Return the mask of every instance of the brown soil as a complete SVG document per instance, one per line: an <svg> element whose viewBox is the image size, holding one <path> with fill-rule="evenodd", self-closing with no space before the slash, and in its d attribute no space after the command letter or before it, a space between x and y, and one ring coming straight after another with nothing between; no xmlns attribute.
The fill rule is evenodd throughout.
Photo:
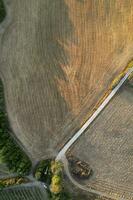
<svg viewBox="0 0 133 200"><path fill-rule="evenodd" d="M95 105L104 94L112 81L124 68L132 58L133 42L133 0L110 0L55 0L26 0L20 1L16 0L12 0L9 5L11 17L11 23L0 38L0 77L2 78L5 90L7 110L9 115L10 122L16 136L22 143L31 157L35 160L51 157L56 155L59 149L84 122L87 118Z"/></svg>
<svg viewBox="0 0 133 200"><path fill-rule="evenodd" d="M79 159L81 159L89 164L93 171L93 173L88 180L83 183L87 186L104 193L109 194L126 199L133 199L133 190L132 192L133 184L133 167L132 169L133 163L133 103L133 86L132 88L129 83L123 87L101 114L93 123L84 134L80 138L73 146L70 152L73 156L75 156Z"/></svg>

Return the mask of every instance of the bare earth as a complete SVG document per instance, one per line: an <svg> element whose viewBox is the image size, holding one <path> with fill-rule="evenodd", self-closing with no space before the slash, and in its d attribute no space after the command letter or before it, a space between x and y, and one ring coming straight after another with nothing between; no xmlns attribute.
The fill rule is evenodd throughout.
<svg viewBox="0 0 133 200"><path fill-rule="evenodd" d="M125 199L133 199L133 146L133 87L126 85L120 91L112 101L95 121L91 126L73 147L70 153L84 161L89 163L89 164L93 170L93 175L85 184L99 191L107 193L118 194L118 196L125 197Z"/></svg>
<svg viewBox="0 0 133 200"><path fill-rule="evenodd" d="M4 34L0 34L0 77L2 78L5 90L6 104L10 122L16 137L17 137L26 149L32 159L37 160L56 155L59 149L84 122L88 117L94 106L107 90L111 82L125 67L132 57L133 43L133 0L88 0L22 0L15 0L9 1L5 0L9 5L9 11L11 21Z"/></svg>

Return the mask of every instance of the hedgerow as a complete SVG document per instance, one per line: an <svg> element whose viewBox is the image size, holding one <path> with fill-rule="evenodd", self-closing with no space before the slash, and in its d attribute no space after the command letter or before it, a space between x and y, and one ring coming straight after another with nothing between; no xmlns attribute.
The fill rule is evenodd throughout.
<svg viewBox="0 0 133 200"><path fill-rule="evenodd" d="M51 169L51 160L47 159L49 160L44 160L40 161L40 162L37 166L35 171L35 175L34 173L36 179L40 181L45 182L45 184L50 185L51 183L52 173L50 167Z"/></svg>
<svg viewBox="0 0 133 200"><path fill-rule="evenodd" d="M52 160L42 160L37 166L35 173L35 177L37 180L45 182L46 186L47 184L47 189L48 195L50 200L71 200L71 198L68 192L65 191L63 180L63 166L61 162Z"/></svg>
<svg viewBox="0 0 133 200"><path fill-rule="evenodd" d="M27 178L23 177L11 177L13 178L1 179L0 182L0 189L3 189L4 187L15 186L13 185L18 185L26 183L29 183L30 182Z"/></svg>
<svg viewBox="0 0 133 200"><path fill-rule="evenodd" d="M28 174L31 168L31 162L27 155L22 151L15 141L11 136L11 130L9 124L5 107L4 94L2 82L0 80L0 156L3 162L6 163L8 168L13 172L15 172L21 174L21 175Z"/></svg>

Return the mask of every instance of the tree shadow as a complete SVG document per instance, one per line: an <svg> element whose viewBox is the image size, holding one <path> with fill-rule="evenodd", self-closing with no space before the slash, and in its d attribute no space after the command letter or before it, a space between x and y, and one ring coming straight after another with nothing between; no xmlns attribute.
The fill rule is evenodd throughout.
<svg viewBox="0 0 133 200"><path fill-rule="evenodd" d="M0 23L3 21L6 15L6 12L5 7L3 1L4 0L0 0Z"/></svg>

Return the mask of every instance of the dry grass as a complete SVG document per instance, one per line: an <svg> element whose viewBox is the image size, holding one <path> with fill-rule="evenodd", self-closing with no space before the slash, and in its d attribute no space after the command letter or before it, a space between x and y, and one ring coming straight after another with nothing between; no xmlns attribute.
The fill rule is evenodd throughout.
<svg viewBox="0 0 133 200"><path fill-rule="evenodd" d="M97 190L102 191L106 193L111 193L117 197L122 196L126 199L133 199L133 190L132 192L133 184L133 167L132 169L133 163L133 117L133 88L128 84L124 86L112 101L95 121L91 126L73 147L70 153L89 163L93 170L93 176L88 181L84 182L91 187Z"/></svg>
<svg viewBox="0 0 133 200"><path fill-rule="evenodd" d="M11 125L17 138L22 142L33 159L37 160L48 157L55 156L58 150L81 125L86 120L93 108L106 91L112 81L125 67L132 58L133 25L133 0L116 1L100 0L86 0L82 1L72 0L27 0L20 1L12 0L10 6L12 13L12 22L5 32L2 38L2 46L0 49L1 54L0 59L0 75L3 81L5 90L7 108Z"/></svg>

